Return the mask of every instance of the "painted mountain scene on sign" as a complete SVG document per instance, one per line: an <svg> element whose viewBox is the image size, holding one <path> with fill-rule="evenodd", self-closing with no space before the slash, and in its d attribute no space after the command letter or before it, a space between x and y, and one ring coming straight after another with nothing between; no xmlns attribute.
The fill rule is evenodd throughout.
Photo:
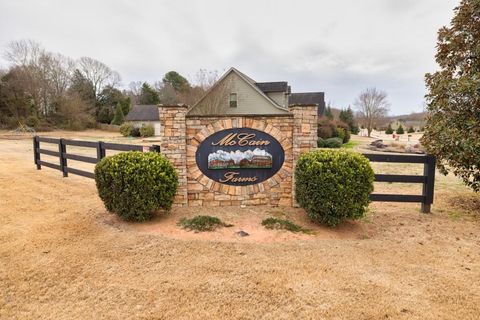
<svg viewBox="0 0 480 320"><path fill-rule="evenodd" d="M272 168L272 155L266 151L256 148L253 151L251 150L242 151L238 150L229 152L222 150L218 150L214 153L210 153L208 157L208 169L229 169L252 168L263 168L267 169Z"/></svg>

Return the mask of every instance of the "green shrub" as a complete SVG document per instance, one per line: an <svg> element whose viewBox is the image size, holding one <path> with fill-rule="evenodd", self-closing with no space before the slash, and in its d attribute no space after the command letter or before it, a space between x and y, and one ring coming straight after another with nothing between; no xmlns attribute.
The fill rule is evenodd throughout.
<svg viewBox="0 0 480 320"><path fill-rule="evenodd" d="M400 126L399 124L399 126L396 131L397 134L404 134L404 129L401 124Z"/></svg>
<svg viewBox="0 0 480 320"><path fill-rule="evenodd" d="M147 126L143 126L139 129L140 133L140 136L143 137L150 137L154 136L154 129L152 125L145 125Z"/></svg>
<svg viewBox="0 0 480 320"><path fill-rule="evenodd" d="M389 124L385 132L385 134L393 134L393 130L390 124Z"/></svg>
<svg viewBox="0 0 480 320"><path fill-rule="evenodd" d="M140 129L137 127L133 127L132 131L131 132L131 136L134 137L140 137Z"/></svg>
<svg viewBox="0 0 480 320"><path fill-rule="evenodd" d="M132 134L133 129L133 125L130 123L125 123L120 126L120 133L125 137L131 136Z"/></svg>
<svg viewBox="0 0 480 320"><path fill-rule="evenodd" d="M340 127L337 127L336 129L337 133L337 137L341 139L342 141L342 143L346 135L346 130Z"/></svg>
<svg viewBox="0 0 480 320"><path fill-rule="evenodd" d="M374 173L368 160L363 155L345 150L338 151L328 150L317 150L301 155L295 169L295 175L296 179L295 188L296 200L313 221L324 223L330 226L334 226L345 219L357 219L363 216L369 201L369 195L373 190Z"/></svg>
<svg viewBox="0 0 480 320"><path fill-rule="evenodd" d="M102 159L95 167L95 179L99 195L108 211L115 213L125 220L143 221L151 218L155 211L161 209L169 210L172 206L177 189L178 183L178 179L177 174L172 164L161 154L152 152L144 153L136 151L122 153Z"/></svg>
<svg viewBox="0 0 480 320"><path fill-rule="evenodd" d="M411 125L408 129L407 133L414 133L415 131L413 127Z"/></svg>
<svg viewBox="0 0 480 320"><path fill-rule="evenodd" d="M324 143L324 148L339 148L342 146L343 142L343 140L337 137L333 138L330 138L325 140Z"/></svg>
<svg viewBox="0 0 480 320"><path fill-rule="evenodd" d="M293 232L306 232L310 231L288 220L276 218L274 217L269 217L271 218L267 218L262 221L262 226L263 226L267 229L285 230Z"/></svg>
<svg viewBox="0 0 480 320"><path fill-rule="evenodd" d="M341 139L337 137L333 138L323 139L320 137L318 137L317 140L317 147L320 148L339 148L341 147L343 142L342 139Z"/></svg>
<svg viewBox="0 0 480 320"><path fill-rule="evenodd" d="M324 146L325 140L323 138L319 137L317 139L317 147L320 148L324 148Z"/></svg>
<svg viewBox="0 0 480 320"><path fill-rule="evenodd" d="M351 135L350 130L344 128L338 127L337 130L338 133L340 133L340 131L342 131L344 137L340 137L340 134L337 136L340 138L342 138L343 141L341 142L345 143L349 142L351 137Z"/></svg>
<svg viewBox="0 0 480 320"><path fill-rule="evenodd" d="M185 229L190 230L201 232L208 231L213 231L220 227L230 227L234 225L223 223L219 218L211 216L205 215L199 215L189 219L183 217L178 223L181 227Z"/></svg>

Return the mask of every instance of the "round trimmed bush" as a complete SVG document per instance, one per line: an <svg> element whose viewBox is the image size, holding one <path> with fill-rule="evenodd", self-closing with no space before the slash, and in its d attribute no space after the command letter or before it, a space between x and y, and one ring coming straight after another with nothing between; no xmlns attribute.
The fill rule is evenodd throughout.
<svg viewBox="0 0 480 320"><path fill-rule="evenodd" d="M169 210L172 206L178 185L178 178L174 167L165 157L158 153L151 152L147 153L132 151L118 154L110 157L103 158L95 167L95 179L99 195L108 211L115 213L125 220L142 221L150 219L155 211L160 209Z"/></svg>
<svg viewBox="0 0 480 320"><path fill-rule="evenodd" d="M295 192L297 202L307 213L310 218L314 221L332 226L336 225L344 219L357 219L363 216L369 203L369 196L373 189L374 173L367 158L360 154L344 150L318 150L303 154L299 159L295 169Z"/></svg>
<svg viewBox="0 0 480 320"><path fill-rule="evenodd" d="M143 126L139 129L140 131L140 135L143 137L150 137L154 136L154 129L152 125L145 125L147 126Z"/></svg>
<svg viewBox="0 0 480 320"><path fill-rule="evenodd" d="M125 137L131 136L132 135L133 125L130 123L124 122L120 127L120 133Z"/></svg>

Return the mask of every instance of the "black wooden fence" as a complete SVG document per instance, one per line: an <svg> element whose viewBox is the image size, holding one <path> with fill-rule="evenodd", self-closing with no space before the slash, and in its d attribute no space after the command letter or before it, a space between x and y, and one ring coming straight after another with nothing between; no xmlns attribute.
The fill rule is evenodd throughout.
<svg viewBox="0 0 480 320"><path fill-rule="evenodd" d="M402 175L380 174L375 174L375 181L380 182L420 183L423 184L422 195L383 194L371 194L369 198L373 201L392 202L416 202L421 203L421 211L424 213L429 213L431 205L433 202L434 192L435 172L436 160L434 156L430 155L402 155L380 154L363 154L372 162L408 163L416 163L424 165L423 175Z"/></svg>
<svg viewBox="0 0 480 320"><path fill-rule="evenodd" d="M56 169L62 172L65 178L70 173L90 178L94 178L94 173L73 168L68 166L68 159L95 164L105 157L106 150L129 151L147 151L160 152L160 147L156 145L149 146L118 144L102 142L82 141L63 139L48 138L35 136L33 139L34 155L34 160L38 170L43 166ZM424 170L423 175L405 175L375 174L375 182L382 182L413 183L419 183L423 184L422 195L382 194L371 194L369 198L373 201L392 202L414 202L421 203L421 211L429 214L434 195L435 165L435 157L430 155L402 155L380 154L363 154L372 162L409 163L424 164ZM96 149L96 157L91 157L67 153L67 146L74 146L92 148ZM59 165L41 160L41 154L59 157ZM58 151L42 149L40 143L58 144Z"/></svg>
<svg viewBox="0 0 480 320"><path fill-rule="evenodd" d="M106 150L129 151L145 151L160 152L160 147L156 145L148 146L120 144L101 142L71 140L60 138L61 139L35 136L33 139L34 161L39 171L43 165L44 166L62 171L64 177L68 177L69 173L78 175L90 178L94 178L94 173L73 168L68 166L68 159L95 164L97 163L106 156ZM96 157L92 157L75 154L67 152L67 146L72 146L92 148L96 150ZM57 164L41 160L41 154L57 157L59 158L59 163ZM42 149L40 143L54 144L58 146L58 151Z"/></svg>

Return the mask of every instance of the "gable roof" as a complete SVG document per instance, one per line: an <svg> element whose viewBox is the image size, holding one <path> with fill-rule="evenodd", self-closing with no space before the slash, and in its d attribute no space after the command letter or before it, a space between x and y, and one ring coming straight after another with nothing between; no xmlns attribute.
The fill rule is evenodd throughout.
<svg viewBox="0 0 480 320"><path fill-rule="evenodd" d="M276 92L288 92L288 83L284 81L280 81L282 82L258 82L254 84L261 90L261 91L265 93Z"/></svg>
<svg viewBox="0 0 480 320"><path fill-rule="evenodd" d="M158 121L160 120L158 106L156 105L134 105L130 111L125 118L126 121Z"/></svg>
<svg viewBox="0 0 480 320"><path fill-rule="evenodd" d="M278 105L274 100L267 96L265 92L260 89L256 84L258 84L254 80L233 67L231 67L205 94L202 98L197 101L188 111L189 112L193 109L205 99L213 90L215 88L232 72L236 74L248 84L256 91L265 99L275 107L283 111L288 111L285 107Z"/></svg>
<svg viewBox="0 0 480 320"><path fill-rule="evenodd" d="M323 115L325 109L325 105L324 92L307 92L303 93L291 93L289 97L289 105L298 104L317 104L318 106L318 114Z"/></svg>

